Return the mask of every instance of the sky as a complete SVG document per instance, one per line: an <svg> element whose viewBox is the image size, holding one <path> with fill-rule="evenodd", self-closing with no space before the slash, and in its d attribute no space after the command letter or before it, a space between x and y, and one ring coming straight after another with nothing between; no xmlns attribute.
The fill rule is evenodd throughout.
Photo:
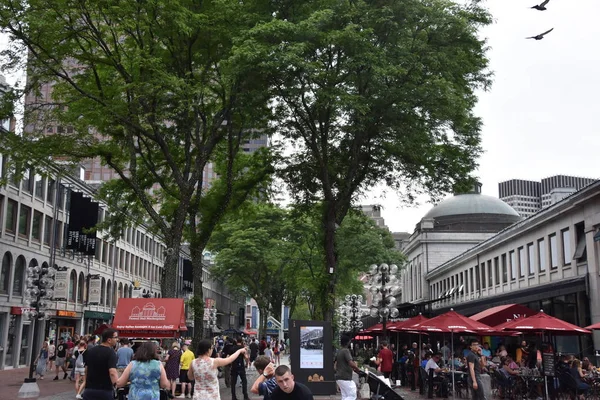
<svg viewBox="0 0 600 400"><path fill-rule="evenodd" d="M481 182L483 194L498 197L498 182L510 179L539 180L546 177L559 174L600 178L600 130L598 126L600 111L600 24L598 20L600 9L600 0L550 0L547 11L539 11L528 8L536 4L536 0L485 0L481 3L489 9L495 22L481 31L481 36L488 39L490 67L494 74L493 84L489 92L481 92L475 112L484 121L481 133L483 152L476 175ZM402 205L396 194L379 187L372 191L373 195L361 199L360 204L378 204L383 207L382 216L392 232L412 232L422 217L432 206L426 197L420 199L418 207ZM544 32L551 28L555 29L541 41L529 40L524 38Z"/></svg>

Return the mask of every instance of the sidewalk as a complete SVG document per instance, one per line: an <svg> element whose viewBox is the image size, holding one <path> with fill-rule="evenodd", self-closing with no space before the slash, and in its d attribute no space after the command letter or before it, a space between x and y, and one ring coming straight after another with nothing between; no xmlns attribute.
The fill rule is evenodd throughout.
<svg viewBox="0 0 600 400"><path fill-rule="evenodd" d="M74 383L67 379L63 380L53 381L54 375L53 372L46 375L45 379L37 381L40 388L40 395L39 400L73 400L75 397ZM20 369L12 369L0 371L0 400L15 400L23 381L28 376L29 368L22 368ZM255 400L262 399L262 396L255 395L249 392L252 385L258 376L257 372L253 368L247 370L247 375L249 398ZM220 390L221 400L232 400L231 389L226 387L224 379L220 379ZM338 394L330 396L314 396L315 400L338 400L342 397ZM238 383L236 390L236 396L238 400L243 400L242 390ZM287 356L282 356L281 363L288 365L289 360ZM413 400L413 397L407 397L407 400ZM62 372L59 377L62 378Z"/></svg>

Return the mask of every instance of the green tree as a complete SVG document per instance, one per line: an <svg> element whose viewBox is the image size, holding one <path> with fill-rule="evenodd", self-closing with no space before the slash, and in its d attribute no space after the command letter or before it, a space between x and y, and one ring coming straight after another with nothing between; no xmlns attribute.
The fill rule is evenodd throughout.
<svg viewBox="0 0 600 400"><path fill-rule="evenodd" d="M328 276L323 267L322 232L320 228L319 207L312 207L309 212L298 210L285 210L268 203L251 203L231 215L216 229L209 243L209 248L217 253L215 266L211 271L224 279L226 284L241 291L247 296L255 299L261 312L260 330L266 329L266 319L269 314L279 318L282 302L290 307L290 315L295 317L298 308L298 315L308 315L312 319L320 319L326 316L328 295ZM358 278L372 263L383 260L390 263L399 263L402 259L401 254L394 250L394 243L389 232L376 226L373 221L360 212L353 210L339 229L340 257L339 265L341 278L336 288L338 296L362 292L362 285Z"/></svg>
<svg viewBox="0 0 600 400"><path fill-rule="evenodd" d="M160 0L142 1L0 0L0 27L10 36L11 46L2 53L2 66L7 69L27 67L27 84L23 92L29 96L25 117L25 136L2 135L2 146L12 154L13 162L44 160L49 157L76 160L98 157L118 174L120 180L106 187L105 194L121 192L117 199L105 198L114 206L113 223L123 222L123 211L134 220L140 218L154 227L167 246L161 288L163 296L176 296L176 264L182 239L186 228L192 248L195 296L202 298L201 252L215 224L230 206L230 201L238 201L251 192L251 187L269 172L251 169L244 163L264 168L270 164L268 153L258 152L250 159L238 155L241 143L260 133L267 133L267 94L263 89L264 79L253 70L244 70L232 60L234 39L270 13L260 1L233 2L225 1ZM208 192L203 189L203 172L210 161L219 164L222 174L215 188ZM196 331L202 332L202 310L199 306L195 316ZM48 126L60 127L54 135L45 135ZM51 93L39 92L43 84L51 84Z"/></svg>
<svg viewBox="0 0 600 400"><path fill-rule="evenodd" d="M279 133L287 143L294 143L293 150L281 165L281 173L298 203L321 203L325 273L329 274L329 320L333 318L335 286L341 277L336 229L341 226L354 200L375 184L382 182L396 189L409 201L418 193L427 192L434 198L468 184L480 150L480 120L472 113L476 101L475 90L491 83L484 40L478 38L476 29L491 22L490 15L476 1L463 5L450 0L358 1L319 0L304 3L279 2L273 19L258 24L238 47L237 56L239 64L253 65L270 79Z"/></svg>

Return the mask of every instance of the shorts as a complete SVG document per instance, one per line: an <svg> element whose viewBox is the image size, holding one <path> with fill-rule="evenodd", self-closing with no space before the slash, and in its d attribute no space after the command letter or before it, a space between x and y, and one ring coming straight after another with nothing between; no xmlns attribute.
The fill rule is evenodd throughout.
<svg viewBox="0 0 600 400"><path fill-rule="evenodd" d="M49 357L49 361L54 361L56 358L56 356L54 355Z"/></svg>
<svg viewBox="0 0 600 400"><path fill-rule="evenodd" d="M76 366L75 371L75 373L77 373L81 375L82 377L85 373L85 367L81 368L77 368Z"/></svg>
<svg viewBox="0 0 600 400"><path fill-rule="evenodd" d="M62 357L56 357L55 363L56 367L60 367L65 366L65 362L66 358Z"/></svg>
<svg viewBox="0 0 600 400"><path fill-rule="evenodd" d="M179 382L182 383L191 383L188 377L188 370L181 369L180 371Z"/></svg>

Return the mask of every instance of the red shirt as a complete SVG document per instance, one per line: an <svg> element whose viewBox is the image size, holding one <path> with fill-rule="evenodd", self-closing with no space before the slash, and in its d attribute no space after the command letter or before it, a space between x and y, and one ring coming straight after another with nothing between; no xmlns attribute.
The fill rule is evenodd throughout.
<svg viewBox="0 0 600 400"><path fill-rule="evenodd" d="M393 361L393 354L391 350L386 347L385 347L378 353L378 358L381 359L381 371L384 372L390 372L392 371Z"/></svg>

